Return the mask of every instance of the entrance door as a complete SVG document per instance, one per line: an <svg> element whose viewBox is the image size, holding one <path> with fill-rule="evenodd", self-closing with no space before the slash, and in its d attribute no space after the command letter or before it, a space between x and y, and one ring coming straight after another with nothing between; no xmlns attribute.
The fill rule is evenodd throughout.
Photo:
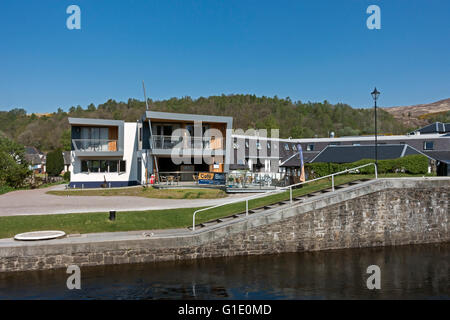
<svg viewBox="0 0 450 320"><path fill-rule="evenodd" d="M137 158L137 177L136 179L139 184L143 183L142 182L142 160L141 158Z"/></svg>

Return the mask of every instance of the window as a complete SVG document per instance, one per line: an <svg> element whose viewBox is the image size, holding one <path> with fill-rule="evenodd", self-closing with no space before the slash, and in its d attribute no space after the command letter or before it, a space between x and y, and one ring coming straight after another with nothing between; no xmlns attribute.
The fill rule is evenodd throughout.
<svg viewBox="0 0 450 320"><path fill-rule="evenodd" d="M108 172L108 161L104 160L100 160L100 172Z"/></svg>
<svg viewBox="0 0 450 320"><path fill-rule="evenodd" d="M351 145L356 146L360 146L360 143L354 143Z"/></svg>
<svg viewBox="0 0 450 320"><path fill-rule="evenodd" d="M284 147L286 151L289 151L289 145L287 144L285 144Z"/></svg>
<svg viewBox="0 0 450 320"><path fill-rule="evenodd" d="M126 172L126 161L118 160L81 160L81 172L86 173L105 173L109 172L111 173L118 172L118 168L120 167L120 172Z"/></svg>
<svg viewBox="0 0 450 320"><path fill-rule="evenodd" d="M109 172L118 172L118 161L116 160L110 160L109 162L108 160Z"/></svg>
<svg viewBox="0 0 450 320"><path fill-rule="evenodd" d="M267 142L267 148L270 149L271 149L271 145L270 142Z"/></svg>
<svg viewBox="0 0 450 320"><path fill-rule="evenodd" d="M297 151L297 147L294 145L292 145L292 147L293 151Z"/></svg>
<svg viewBox="0 0 450 320"><path fill-rule="evenodd" d="M239 148L239 144L235 142L233 144L233 148L236 149L238 149Z"/></svg>
<svg viewBox="0 0 450 320"><path fill-rule="evenodd" d="M120 160L120 163L119 172L123 173L121 172L126 172L126 161L122 160Z"/></svg>
<svg viewBox="0 0 450 320"><path fill-rule="evenodd" d="M245 142L245 147L248 148L249 148L249 144L248 140L246 141Z"/></svg>
<svg viewBox="0 0 450 320"><path fill-rule="evenodd" d="M423 149L426 150L433 150L434 148L434 142L432 141L426 141L425 140Z"/></svg>
<svg viewBox="0 0 450 320"><path fill-rule="evenodd" d="M90 161L90 168L89 168L91 172L99 172L100 166L100 160L94 160Z"/></svg>
<svg viewBox="0 0 450 320"><path fill-rule="evenodd" d="M142 141L142 137L143 129L141 126L139 129L139 141Z"/></svg>
<svg viewBox="0 0 450 320"><path fill-rule="evenodd" d="M328 144L331 146L336 146L342 144L339 142L332 142Z"/></svg>
<svg viewBox="0 0 450 320"><path fill-rule="evenodd" d="M313 151L314 149L314 144L308 144L306 148L306 151Z"/></svg>
<svg viewBox="0 0 450 320"><path fill-rule="evenodd" d="M261 148L261 143L260 142L256 142L256 146L259 151Z"/></svg>
<svg viewBox="0 0 450 320"><path fill-rule="evenodd" d="M81 162L81 172L88 172L88 165L87 161L83 160Z"/></svg>

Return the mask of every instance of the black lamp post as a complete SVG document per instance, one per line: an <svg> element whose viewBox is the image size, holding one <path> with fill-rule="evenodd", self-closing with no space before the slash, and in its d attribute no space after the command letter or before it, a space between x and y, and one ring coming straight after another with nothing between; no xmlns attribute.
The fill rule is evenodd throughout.
<svg viewBox="0 0 450 320"><path fill-rule="evenodd" d="M377 160L378 162L377 151L377 100L380 93L375 87L374 91L371 94L373 98L374 102L375 112L375 163L378 170L378 165Z"/></svg>

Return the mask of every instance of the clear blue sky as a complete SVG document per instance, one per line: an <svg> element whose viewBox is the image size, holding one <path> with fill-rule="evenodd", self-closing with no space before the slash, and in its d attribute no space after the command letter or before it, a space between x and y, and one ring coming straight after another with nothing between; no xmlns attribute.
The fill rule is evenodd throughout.
<svg viewBox="0 0 450 320"><path fill-rule="evenodd" d="M145 81L149 97L153 99L188 96L194 97L238 93L285 97L289 96L293 100L343 102L356 107L368 107L372 105L370 93L375 85L381 90L380 105L388 106L424 103L450 97L450 1L446 0L310 0L282 1L242 0L203 1L173 0L146 1L76 0L29 1L1 0L0 8L0 110L8 110L14 107L24 108L29 112L52 112L61 106L65 111L71 106L103 103L109 98L126 101L129 97L143 99L141 80ZM81 7L81 30L67 30L66 25L66 9L72 3ZM381 7L381 30L369 30L366 26L366 9L372 3Z"/></svg>

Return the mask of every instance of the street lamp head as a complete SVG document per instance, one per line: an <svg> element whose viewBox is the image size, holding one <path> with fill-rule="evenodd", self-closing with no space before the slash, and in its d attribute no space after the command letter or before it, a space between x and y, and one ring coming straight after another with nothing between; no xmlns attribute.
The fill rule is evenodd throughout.
<svg viewBox="0 0 450 320"><path fill-rule="evenodd" d="M375 101L377 100L379 95L380 95L380 93L376 88L376 86L374 90L371 94L372 96Z"/></svg>

